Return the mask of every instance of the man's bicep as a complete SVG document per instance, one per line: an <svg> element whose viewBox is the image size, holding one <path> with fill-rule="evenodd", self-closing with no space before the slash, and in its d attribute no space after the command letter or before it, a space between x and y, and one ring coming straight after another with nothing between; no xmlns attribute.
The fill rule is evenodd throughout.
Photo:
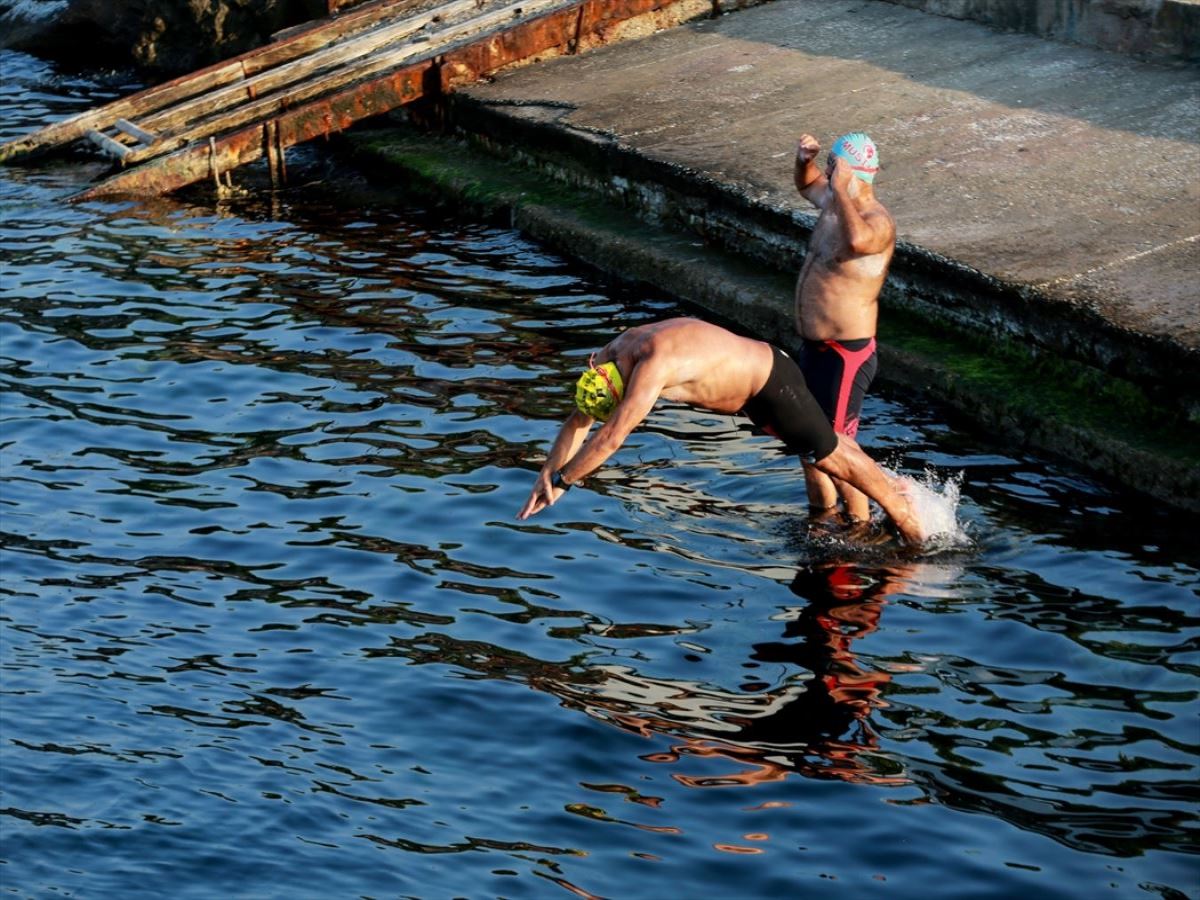
<svg viewBox="0 0 1200 900"><path fill-rule="evenodd" d="M630 391L605 426L611 437L621 443L643 422L653 408L657 398L657 393Z"/></svg>

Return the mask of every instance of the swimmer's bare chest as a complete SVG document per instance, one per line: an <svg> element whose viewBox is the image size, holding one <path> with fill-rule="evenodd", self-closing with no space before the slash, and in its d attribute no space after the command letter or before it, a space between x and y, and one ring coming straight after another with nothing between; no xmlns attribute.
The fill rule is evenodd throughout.
<svg viewBox="0 0 1200 900"><path fill-rule="evenodd" d="M797 324L803 337L813 340L857 339L874 336L877 316L877 299L886 276L893 248L874 254L856 255L846 245L836 212L826 208L819 218L812 235L796 287Z"/></svg>

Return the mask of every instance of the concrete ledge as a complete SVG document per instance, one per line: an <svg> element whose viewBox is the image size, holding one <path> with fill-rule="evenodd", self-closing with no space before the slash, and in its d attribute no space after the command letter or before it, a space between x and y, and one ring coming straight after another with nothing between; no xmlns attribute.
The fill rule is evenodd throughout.
<svg viewBox="0 0 1200 900"><path fill-rule="evenodd" d="M410 129L354 133L346 139L359 165L436 203L450 203L471 213L507 222L555 248L620 279L643 282L766 339L795 347L790 300L794 268L787 250L792 238L771 229L781 220L760 214L740 224L731 216L725 227L758 233L762 247L773 248L787 264L779 267L737 255L680 228L653 224L580 184L571 186L546 177L544 168L500 161L463 141ZM1170 423L1174 416L1132 383L1077 363L1031 356L1023 342L997 340L957 326L945 316L926 318L920 305L898 306L889 294L881 325L881 379L920 390L1013 447L1028 446L1062 457L1115 484L1193 512L1200 512L1200 428Z"/></svg>
<svg viewBox="0 0 1200 900"><path fill-rule="evenodd" d="M690 168L640 153L610 135L565 124L554 104L488 102L465 93L448 96L448 121L490 153L537 170L560 183L594 192L654 223L694 233L712 245L783 272L798 272L815 216L747 193L744 188ZM885 289L883 301L926 320L950 325L992 342L1019 342L1034 356L1066 357L1133 383L1164 411L1165 421L1187 420L1200 424L1200 369L1193 348L1163 336L1132 330L1101 314L1086 293L1080 298L1070 289L1041 289L1005 282L930 250L900 240Z"/></svg>

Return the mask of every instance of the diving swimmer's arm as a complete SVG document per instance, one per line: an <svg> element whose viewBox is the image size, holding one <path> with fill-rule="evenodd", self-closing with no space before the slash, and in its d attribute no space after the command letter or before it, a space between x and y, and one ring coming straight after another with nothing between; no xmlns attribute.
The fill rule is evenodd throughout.
<svg viewBox="0 0 1200 900"><path fill-rule="evenodd" d="M642 422L652 409L661 391L663 380L659 374L659 367L652 358L635 364L627 383L625 395L617 405L609 418L570 460L561 470L563 480L570 484L582 479L599 467L624 444L630 433Z"/></svg>
<svg viewBox="0 0 1200 900"><path fill-rule="evenodd" d="M564 422L532 489L528 499L516 518L523 520L554 503L565 492L566 488L552 485L551 480L555 472L559 471L575 454L587 435L595 420L577 409Z"/></svg>
<svg viewBox="0 0 1200 900"><path fill-rule="evenodd" d="M634 367L626 386L626 394L605 424L580 448L579 443L588 432L584 427L568 444L564 442L567 430L576 415L590 426L593 420L577 411L566 422L527 502L518 515L518 519L525 519L557 501L566 489L598 468L623 445L628 436L648 415L659 395L663 382L654 363L647 359ZM549 480L555 471L559 472L565 488L551 487ZM551 461L567 460L551 468ZM561 449L563 455L555 455Z"/></svg>

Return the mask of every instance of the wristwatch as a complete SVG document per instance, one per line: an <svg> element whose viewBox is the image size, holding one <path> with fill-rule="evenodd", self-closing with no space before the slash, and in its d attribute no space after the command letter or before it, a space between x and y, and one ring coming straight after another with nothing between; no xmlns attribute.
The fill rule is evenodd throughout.
<svg viewBox="0 0 1200 900"><path fill-rule="evenodd" d="M567 492L572 486L572 483L567 482L563 479L561 469L555 470L551 477L550 481L551 487L558 487Z"/></svg>

